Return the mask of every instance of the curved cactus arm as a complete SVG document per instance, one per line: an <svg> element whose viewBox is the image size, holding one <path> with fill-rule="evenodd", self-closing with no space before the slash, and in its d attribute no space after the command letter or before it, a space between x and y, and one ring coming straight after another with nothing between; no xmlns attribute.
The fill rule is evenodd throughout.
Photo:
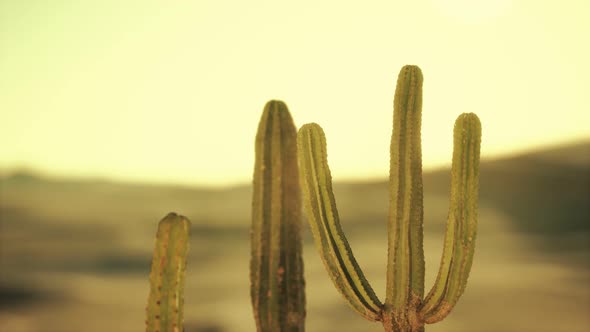
<svg viewBox="0 0 590 332"><path fill-rule="evenodd" d="M440 269L434 285L425 300L420 310L420 314L426 323L436 323L448 315L465 289L473 258L477 225L479 177L479 166L481 135L481 125L477 116L472 113L460 115L455 122L454 133L454 148L452 166L451 193L450 205L444 246Z"/></svg>
<svg viewBox="0 0 590 332"><path fill-rule="evenodd" d="M315 241L327 270L337 288L345 297L353 308L364 317L372 321L381 320L381 313L382 305L369 284L356 261L340 225L335 199L332 192L331 174L327 162L326 140L323 131L319 125L312 123L302 126L298 133L298 152L302 186L306 211Z"/></svg>
<svg viewBox="0 0 590 332"><path fill-rule="evenodd" d="M295 126L286 105L282 102L273 100L266 104L259 124L255 146L255 160L253 189L250 277L251 281L251 298L258 332L304 331L305 301L302 254L300 230L301 218L301 200L298 173L296 140L297 134Z"/></svg>
<svg viewBox="0 0 590 332"><path fill-rule="evenodd" d="M422 91L423 77L420 68L413 65L407 65L400 69L394 99L394 116L390 152L390 205L388 229L388 257L386 299L385 303L387 323L393 325L392 329L406 331L409 326L420 326L416 313L424 294L424 273L423 232L423 202L421 134Z"/></svg>
<svg viewBox="0 0 590 332"><path fill-rule="evenodd" d="M190 229L190 222L186 217L171 213L159 222L150 276L150 293L148 298L146 328L146 332L179 332L183 330L183 298L186 263L186 259L188 252L188 241Z"/></svg>

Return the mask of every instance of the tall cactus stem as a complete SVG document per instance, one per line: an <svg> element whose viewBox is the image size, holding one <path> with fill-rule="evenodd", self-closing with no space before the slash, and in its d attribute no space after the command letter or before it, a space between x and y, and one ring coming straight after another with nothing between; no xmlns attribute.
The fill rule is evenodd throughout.
<svg viewBox="0 0 590 332"><path fill-rule="evenodd" d="M286 105L280 101L272 100L266 104L259 125L255 145L255 161L253 187L250 277L251 281L251 298L258 332L304 332L305 301L301 239L301 202L297 161L296 138L297 131Z"/></svg>
<svg viewBox="0 0 590 332"><path fill-rule="evenodd" d="M394 117L390 153L390 192L391 196L388 229L388 258L385 309L384 316L391 316L386 318L388 324L393 324L399 330L408 331L411 326L413 331L421 326L414 315L409 314L415 312L424 294L423 214L423 200L421 142L422 85L423 81L421 70L416 66L407 65L402 68L399 75L394 100Z"/></svg>
<svg viewBox="0 0 590 332"><path fill-rule="evenodd" d="M147 308L146 332L183 332L184 285L187 255L189 246L190 221L186 217L171 213L159 222L157 233L150 276L150 291Z"/></svg>

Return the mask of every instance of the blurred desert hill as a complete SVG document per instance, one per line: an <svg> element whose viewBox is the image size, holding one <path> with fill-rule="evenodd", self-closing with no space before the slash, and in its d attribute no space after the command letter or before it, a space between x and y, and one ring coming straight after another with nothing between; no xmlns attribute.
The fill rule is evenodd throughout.
<svg viewBox="0 0 590 332"><path fill-rule="evenodd" d="M480 172L480 203L486 205L490 205L507 213L513 217L514 225L519 231L557 237L586 233L586 241L590 226L590 140L573 144L528 153L506 158L482 162ZM433 194L446 194L450 177L449 170L440 170L425 175L424 181L427 192Z"/></svg>
<svg viewBox="0 0 590 332"><path fill-rule="evenodd" d="M44 178L25 171L0 178L0 326L11 332L96 331L141 331L152 247L157 222L171 210L186 215L192 222L191 247L186 289L187 313L186 332L254 331L249 299L248 273L251 188L249 184L225 188L201 188L185 186L137 184L106 181ZM450 318L428 329L433 332L589 331L590 300L590 140L582 142L524 153L499 159L482 161L480 171L480 220L475 262L466 294ZM388 210L388 184L385 178L379 181L336 182L334 188L342 223L360 264L379 295L384 284L386 247L385 233ZM306 224L304 230L304 253L308 303L308 329L315 332L350 331L380 331L379 325L367 323L351 311L331 284L317 255ZM436 275L449 200L450 170L446 168L424 172L425 214L425 250L427 257L427 289ZM487 310L480 310L484 298Z"/></svg>
<svg viewBox="0 0 590 332"><path fill-rule="evenodd" d="M196 234L214 232L220 228L226 231L246 232L249 225L251 198L251 188L249 184L225 188L215 188L121 183L102 180L76 180L43 178L27 172L20 172L0 178L0 219L4 227L27 220L48 227L53 224L68 225L69 231L83 231L85 223L100 224L106 230L112 225L129 228L154 223L171 210L181 213L191 218ZM515 230L557 237L590 231L590 140L493 160L482 160L480 171L480 204L501 210L513 217ZM362 231L374 226L379 228L386 223L389 196L387 179L379 181L345 183L335 182L334 188L338 206L345 225L355 230ZM431 230L444 230L450 183L450 168L424 172L425 212L425 224L431 224Z"/></svg>

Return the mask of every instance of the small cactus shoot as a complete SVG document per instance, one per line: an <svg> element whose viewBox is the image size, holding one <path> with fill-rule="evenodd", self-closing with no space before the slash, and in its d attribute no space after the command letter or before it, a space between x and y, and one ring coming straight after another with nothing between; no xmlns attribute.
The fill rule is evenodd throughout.
<svg viewBox="0 0 590 332"><path fill-rule="evenodd" d="M184 300L183 296L190 227L190 222L186 217L171 213L159 222L156 238L150 277L150 291L147 308L146 332L183 332L183 308Z"/></svg>
<svg viewBox="0 0 590 332"><path fill-rule="evenodd" d="M390 207L388 227L388 256L385 303L381 303L366 279L355 258L341 227L332 188L332 182L327 160L326 139L320 126L312 123L302 126L298 134L298 153L305 208L316 244L327 270L335 285L355 311L371 321L381 321L386 332L424 332L424 323L435 323L446 317L458 300L465 288L473 257L477 224L477 208L481 127L478 117L472 113L460 115L455 124L450 205L443 253L439 273L432 289L424 299L423 208L423 195L421 150L422 72L417 66L405 66L400 70L394 100L394 119L390 153Z"/></svg>
<svg viewBox="0 0 590 332"><path fill-rule="evenodd" d="M259 125L255 143L255 161L253 183L250 277L251 283L251 299L258 332L304 332L305 304L301 235L301 202L297 158L297 131L286 105L280 101L273 100L266 103Z"/></svg>

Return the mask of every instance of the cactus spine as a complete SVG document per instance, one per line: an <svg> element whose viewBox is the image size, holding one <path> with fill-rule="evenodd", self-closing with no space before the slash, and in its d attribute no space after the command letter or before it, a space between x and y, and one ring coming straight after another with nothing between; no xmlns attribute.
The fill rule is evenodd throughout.
<svg viewBox="0 0 590 332"><path fill-rule="evenodd" d="M171 213L159 222L150 276L150 293L148 298L146 328L146 332L183 332L183 307L184 301L183 297L187 254L188 254L188 242L190 230L190 222L186 217Z"/></svg>
<svg viewBox="0 0 590 332"><path fill-rule="evenodd" d="M255 145L255 161L253 186L250 277L251 283L251 299L258 332L278 332L282 331L297 332L304 331L305 303L302 252L300 230L301 218L301 202L297 158L297 131L287 107L283 102L274 100L266 103L259 125Z"/></svg>
<svg viewBox="0 0 590 332"><path fill-rule="evenodd" d="M335 285L355 311L371 321L381 321L386 332L423 332L425 323L436 323L448 315L465 288L473 256L477 223L477 207L481 127L478 117L472 113L460 115L455 124L450 205L443 253L439 272L435 285L424 299L423 209L421 143L422 74L418 66L404 66L399 75L394 100L394 121L390 155L390 209L388 227L388 250L387 285L385 303L380 302L356 261L341 227L332 188L330 172L327 161L326 138L320 126L313 123L304 125L298 132L298 152L305 206L314 238L325 265Z"/></svg>

